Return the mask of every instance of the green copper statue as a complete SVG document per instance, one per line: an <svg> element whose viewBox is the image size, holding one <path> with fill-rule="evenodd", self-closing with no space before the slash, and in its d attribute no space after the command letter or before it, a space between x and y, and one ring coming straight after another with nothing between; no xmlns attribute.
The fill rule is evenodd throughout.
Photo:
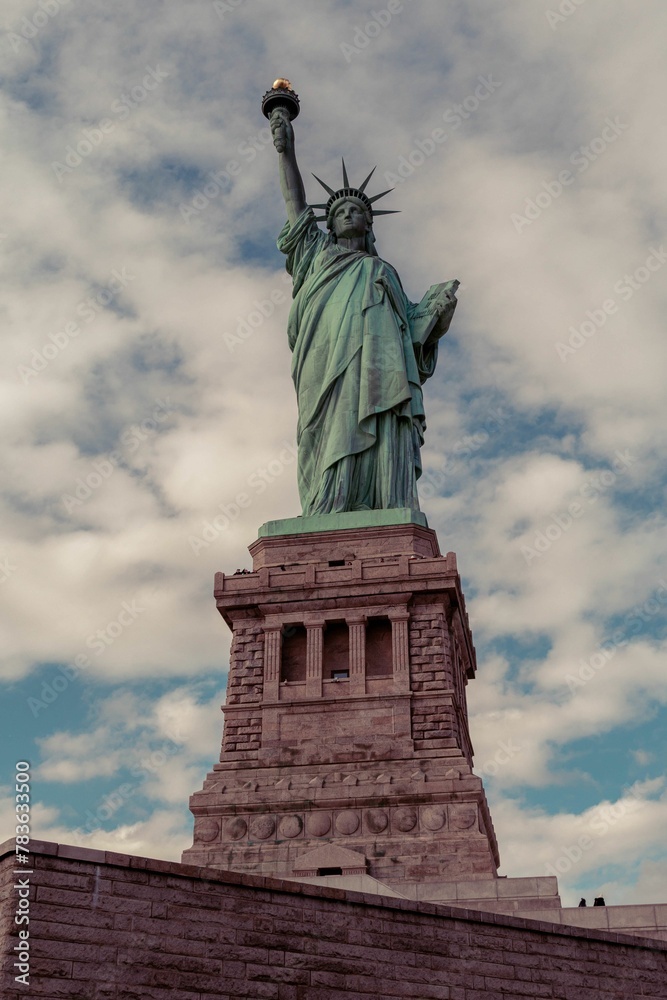
<svg viewBox="0 0 667 1000"><path fill-rule="evenodd" d="M269 119L279 159L280 182L288 217L277 244L287 258L286 267L293 279L293 300L288 325L289 345L293 353L292 374L298 398L298 483L304 516L374 509L405 508L419 510L416 482L421 473L420 451L426 426L421 385L435 370L439 338L447 331L456 303L456 280L432 287L419 304L408 301L396 270L376 254L373 217L387 212L374 211L371 205L387 191L370 199L364 192L373 171L358 188L351 187L343 162L343 187L336 191L316 178L330 195L319 221L306 201L303 181L296 162L292 120L298 113L298 100L287 80L279 80L265 97L289 90L286 102L263 108ZM316 222L325 220L328 232L321 231Z"/></svg>

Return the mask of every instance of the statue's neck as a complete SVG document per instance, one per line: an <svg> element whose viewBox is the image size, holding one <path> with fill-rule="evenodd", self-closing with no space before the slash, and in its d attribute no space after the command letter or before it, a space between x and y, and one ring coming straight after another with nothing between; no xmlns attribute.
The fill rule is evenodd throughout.
<svg viewBox="0 0 667 1000"><path fill-rule="evenodd" d="M365 236L356 236L351 238L342 237L338 237L337 244L342 248L355 251L366 251L366 241Z"/></svg>

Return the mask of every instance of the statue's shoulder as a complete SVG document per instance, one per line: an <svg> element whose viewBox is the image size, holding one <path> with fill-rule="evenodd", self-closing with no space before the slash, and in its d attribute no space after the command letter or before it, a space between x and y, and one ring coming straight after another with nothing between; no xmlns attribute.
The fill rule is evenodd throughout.
<svg viewBox="0 0 667 1000"><path fill-rule="evenodd" d="M377 261L380 267L382 274L385 274L391 277L398 285L402 287L402 284L397 270L391 263L379 257L372 258Z"/></svg>
<svg viewBox="0 0 667 1000"><path fill-rule="evenodd" d="M318 249L329 241L329 236L320 229L314 216L312 209L308 206L291 225L288 220L280 232L277 243L278 248L285 253L307 250Z"/></svg>

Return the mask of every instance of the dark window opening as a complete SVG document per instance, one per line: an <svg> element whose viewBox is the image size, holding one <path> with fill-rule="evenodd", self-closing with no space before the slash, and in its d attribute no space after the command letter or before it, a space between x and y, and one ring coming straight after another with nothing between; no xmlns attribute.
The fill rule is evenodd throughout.
<svg viewBox="0 0 667 1000"><path fill-rule="evenodd" d="M328 622L324 631L323 644L323 678L333 677L335 671L346 671L349 677L349 631L346 622Z"/></svg>
<svg viewBox="0 0 667 1000"><path fill-rule="evenodd" d="M281 681L306 682L306 649L307 639L306 630L303 625L293 625L283 631L281 663Z"/></svg>
<svg viewBox="0 0 667 1000"><path fill-rule="evenodd" d="M333 680L343 680L349 678L349 669L337 669L332 671L331 675Z"/></svg>
<svg viewBox="0 0 667 1000"><path fill-rule="evenodd" d="M338 875L342 875L342 868L338 867L321 867L323 868L318 868L317 873L318 876Z"/></svg>
<svg viewBox="0 0 667 1000"><path fill-rule="evenodd" d="M392 651L392 628L391 621L387 618L368 618L366 629L366 677L392 676L393 672Z"/></svg>
<svg viewBox="0 0 667 1000"><path fill-rule="evenodd" d="M345 561L344 559L341 559L337 560L330 560L328 564L330 567L343 566L345 565Z"/></svg>

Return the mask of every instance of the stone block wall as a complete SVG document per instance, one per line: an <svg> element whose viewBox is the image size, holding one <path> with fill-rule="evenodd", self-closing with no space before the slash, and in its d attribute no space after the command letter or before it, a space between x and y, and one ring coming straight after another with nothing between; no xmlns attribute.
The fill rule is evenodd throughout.
<svg viewBox="0 0 667 1000"><path fill-rule="evenodd" d="M410 647L411 689L416 692L439 691L446 689L453 689L453 670L448 632L442 607L421 602L415 602L411 610L409 636Z"/></svg>
<svg viewBox="0 0 667 1000"><path fill-rule="evenodd" d="M256 760L261 745L262 731L261 705L263 689L264 653L264 634L257 617L242 618L235 627L231 653L226 703L230 708L224 729L220 759L235 760Z"/></svg>
<svg viewBox="0 0 667 1000"><path fill-rule="evenodd" d="M455 685L452 651L452 637L447 624L443 605L416 601L411 610L409 633L411 688L414 695L413 705L412 732L415 750L438 750L460 746L460 729L454 697Z"/></svg>
<svg viewBox="0 0 667 1000"><path fill-rule="evenodd" d="M230 998L273 1000L513 1000L667 1000L667 944L615 933L556 926L542 922L215 870L102 852L33 842L30 922L31 984L26 987L15 984L9 956L17 935L13 920L14 842L7 843L1 855L2 905L0 920L3 959L1 987L3 1000L226 1000Z"/></svg>
<svg viewBox="0 0 667 1000"><path fill-rule="evenodd" d="M247 618L239 622L234 630L234 644L231 652L230 675L230 683L227 694L227 703L233 705L262 703L264 637L261 625L256 618Z"/></svg>

